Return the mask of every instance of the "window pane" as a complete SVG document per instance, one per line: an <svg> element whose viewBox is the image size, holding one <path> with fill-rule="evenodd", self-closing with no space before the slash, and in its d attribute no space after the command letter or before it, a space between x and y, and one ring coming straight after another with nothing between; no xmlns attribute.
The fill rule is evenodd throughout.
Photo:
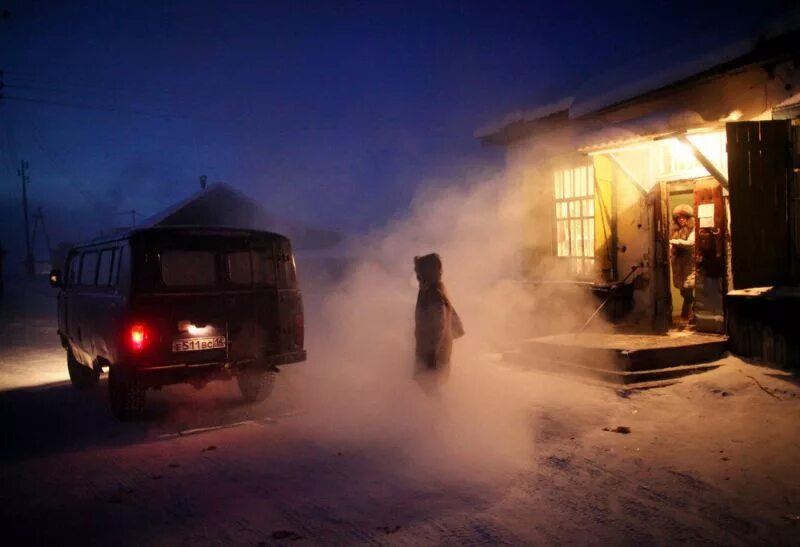
<svg viewBox="0 0 800 547"><path fill-rule="evenodd" d="M589 257L594 257L594 223L593 219L584 219L583 222L584 244L584 256Z"/></svg>
<svg viewBox="0 0 800 547"><path fill-rule="evenodd" d="M68 284L73 285L78 283L78 279L79 271L80 267L81 255L75 253L70 260L69 269L68 280Z"/></svg>
<svg viewBox="0 0 800 547"><path fill-rule="evenodd" d="M104 250L100 253L98 273L97 280L97 284L101 286L108 286L111 276L111 272L113 263L114 251L109 249L110 250Z"/></svg>
<svg viewBox="0 0 800 547"><path fill-rule="evenodd" d="M81 267L80 280L80 285L93 285L95 282L97 270L97 264L98 256L96 252L88 252L83 255Z"/></svg>
<svg viewBox="0 0 800 547"><path fill-rule="evenodd" d="M250 251L238 251L227 255L227 264L228 276L231 282L235 284L249 285L252 281L250 259Z"/></svg>
<svg viewBox="0 0 800 547"><path fill-rule="evenodd" d="M212 252L204 251L183 251L172 250L161 253L161 260L162 280L166 286L207 286L214 285L216 280L215 261L215 256Z"/></svg>
<svg viewBox="0 0 800 547"><path fill-rule="evenodd" d="M576 196L582 196L586 195L586 177L585 168L578 168L574 171L576 171L576 182L577 180Z"/></svg>
<svg viewBox="0 0 800 547"><path fill-rule="evenodd" d="M270 251L256 251L254 254L254 261L253 265L254 269L254 278L256 284L261 285L274 286L276 282L275 264Z"/></svg>
<svg viewBox="0 0 800 547"><path fill-rule="evenodd" d="M581 256L582 253L580 237L581 238L581 220L570 220L570 231L571 241L570 256Z"/></svg>
<svg viewBox="0 0 800 547"><path fill-rule="evenodd" d="M558 256L569 256L569 240L567 228L567 221L557 221Z"/></svg>
<svg viewBox="0 0 800 547"><path fill-rule="evenodd" d="M588 169L588 182L587 195L592 196L594 195L594 172L593 167L590 166Z"/></svg>
<svg viewBox="0 0 800 547"><path fill-rule="evenodd" d="M582 201L582 217L594 217L594 203L593 199L587 199Z"/></svg>
<svg viewBox="0 0 800 547"><path fill-rule="evenodd" d="M554 172L554 182L555 198L559 199L563 198L563 177L562 172Z"/></svg>
<svg viewBox="0 0 800 547"><path fill-rule="evenodd" d="M114 256L112 262L112 267L110 276L109 281L109 286L116 286L118 282L118 277L119 267L121 256L120 250L117 248L114 252Z"/></svg>
<svg viewBox="0 0 800 547"><path fill-rule="evenodd" d="M562 173L564 173L564 198L569 198L573 197L573 179L571 170L566 170Z"/></svg>
<svg viewBox="0 0 800 547"><path fill-rule="evenodd" d="M576 200L569 202L569 216L573 218L580 217L581 215L580 206L580 202Z"/></svg>

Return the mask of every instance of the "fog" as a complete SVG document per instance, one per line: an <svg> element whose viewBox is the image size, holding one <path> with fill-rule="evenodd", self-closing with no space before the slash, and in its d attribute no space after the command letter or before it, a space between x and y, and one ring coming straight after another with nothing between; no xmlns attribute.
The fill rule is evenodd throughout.
<svg viewBox="0 0 800 547"><path fill-rule="evenodd" d="M416 196L407 215L352 243L347 255L356 257L341 280L325 287L305 283L308 360L290 371L300 376L298 391L307 424L316 438L352 447L378 443L400 450L414 471L461 478L511 472L529 463L534 449L535 416L530 404L553 397L547 393L553 387L502 360L502 352L515 349L522 337L535 334L534 310L544 299L573 319L584 319L590 312L551 288L531 290L518 283L519 257L525 208L517 189L500 176L483 175L476 180L431 181ZM413 379L414 312L417 290L412 257L437 251L443 260L444 282L452 302L464 322L467 335L455 341L450 376L438 395L427 395Z"/></svg>

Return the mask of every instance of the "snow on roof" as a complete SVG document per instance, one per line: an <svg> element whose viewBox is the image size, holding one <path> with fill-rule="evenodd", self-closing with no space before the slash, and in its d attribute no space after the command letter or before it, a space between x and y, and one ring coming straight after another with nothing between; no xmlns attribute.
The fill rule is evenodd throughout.
<svg viewBox="0 0 800 547"><path fill-rule="evenodd" d="M636 61L605 73L599 77L588 81L578 91L575 102L570 109L569 116L574 119L683 80L740 57L751 51L756 43L756 39L741 39L692 55L687 55L685 46L664 50L652 55L640 57ZM663 67L654 71L653 67Z"/></svg>
<svg viewBox="0 0 800 547"><path fill-rule="evenodd" d="M574 101L574 97L564 97L548 103L539 105L526 109L519 109L506 115L502 120L490 123L474 132L475 138L482 138L493 134L514 123L520 123L537 121L557 113L569 110Z"/></svg>
<svg viewBox="0 0 800 547"><path fill-rule="evenodd" d="M683 132L687 130L708 127L709 123L701 115L694 111L683 109L669 109L609 126L587 130L575 137L575 145L577 149L583 152L630 144L677 132Z"/></svg>
<svg viewBox="0 0 800 547"><path fill-rule="evenodd" d="M518 110L505 117L502 122L493 124L474 133L477 138L484 138L499 133L512 124L534 121L563 109L568 109L569 119L575 119L693 77L742 57L753 51L760 42L800 30L800 10L794 10L753 28L743 29L728 29L727 33L695 35L693 41L674 45L649 55L641 56L629 63L605 72L588 80L576 90L572 97L527 110Z"/></svg>
<svg viewBox="0 0 800 547"><path fill-rule="evenodd" d="M800 92L798 92L778 104L773 106L773 109L781 109L796 106L800 103Z"/></svg>

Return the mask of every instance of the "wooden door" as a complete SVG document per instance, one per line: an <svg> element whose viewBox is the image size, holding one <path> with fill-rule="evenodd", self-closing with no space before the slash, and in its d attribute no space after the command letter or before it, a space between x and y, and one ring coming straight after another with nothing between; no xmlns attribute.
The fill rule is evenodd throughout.
<svg viewBox="0 0 800 547"><path fill-rule="evenodd" d="M670 283L669 250L669 217L666 185L662 182L655 185L649 193L648 200L652 205L653 229L651 270L653 285L653 308L652 325L654 332L663 333L667 331L671 325L672 305Z"/></svg>
<svg viewBox="0 0 800 547"><path fill-rule="evenodd" d="M694 187L695 233L695 299L694 310L696 321L696 330L700 332L720 333L724 332L724 317L723 300L726 289L726 225L725 204L721 184L712 178L697 180Z"/></svg>
<svg viewBox="0 0 800 547"><path fill-rule="evenodd" d="M731 228L732 277L735 289L778 285L788 283L791 278L790 202L789 198L790 182L792 178L791 137L791 123L788 119L756 122L731 122L726 125L729 173Z"/></svg>

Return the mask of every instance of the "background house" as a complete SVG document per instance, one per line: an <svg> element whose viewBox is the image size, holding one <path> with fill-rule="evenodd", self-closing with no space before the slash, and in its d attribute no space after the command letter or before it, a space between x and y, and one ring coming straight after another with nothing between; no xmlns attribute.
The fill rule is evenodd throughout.
<svg viewBox="0 0 800 547"><path fill-rule="evenodd" d="M697 238L695 257L698 274L696 312L700 332L728 332L739 351L785 363L798 359L788 331L776 317L789 311L761 311L763 319L739 312L741 291L755 287L797 286L800 237L795 165L798 151L797 126L791 121L800 115L800 42L798 20L787 19L760 29L756 33L692 55L642 58L632 67L609 71L551 104L513 114L498 125L478 133L483 144L505 147L508 174L524 195L530 211L524 231L524 274L533 282L546 282L555 278L574 281L576 290L624 286L617 294L629 295L620 315L613 318L626 327L664 332L671 326L678 296L671 283L668 243L672 208L681 203L694 205ZM756 340L753 333L763 331L769 319L769 334Z"/></svg>

